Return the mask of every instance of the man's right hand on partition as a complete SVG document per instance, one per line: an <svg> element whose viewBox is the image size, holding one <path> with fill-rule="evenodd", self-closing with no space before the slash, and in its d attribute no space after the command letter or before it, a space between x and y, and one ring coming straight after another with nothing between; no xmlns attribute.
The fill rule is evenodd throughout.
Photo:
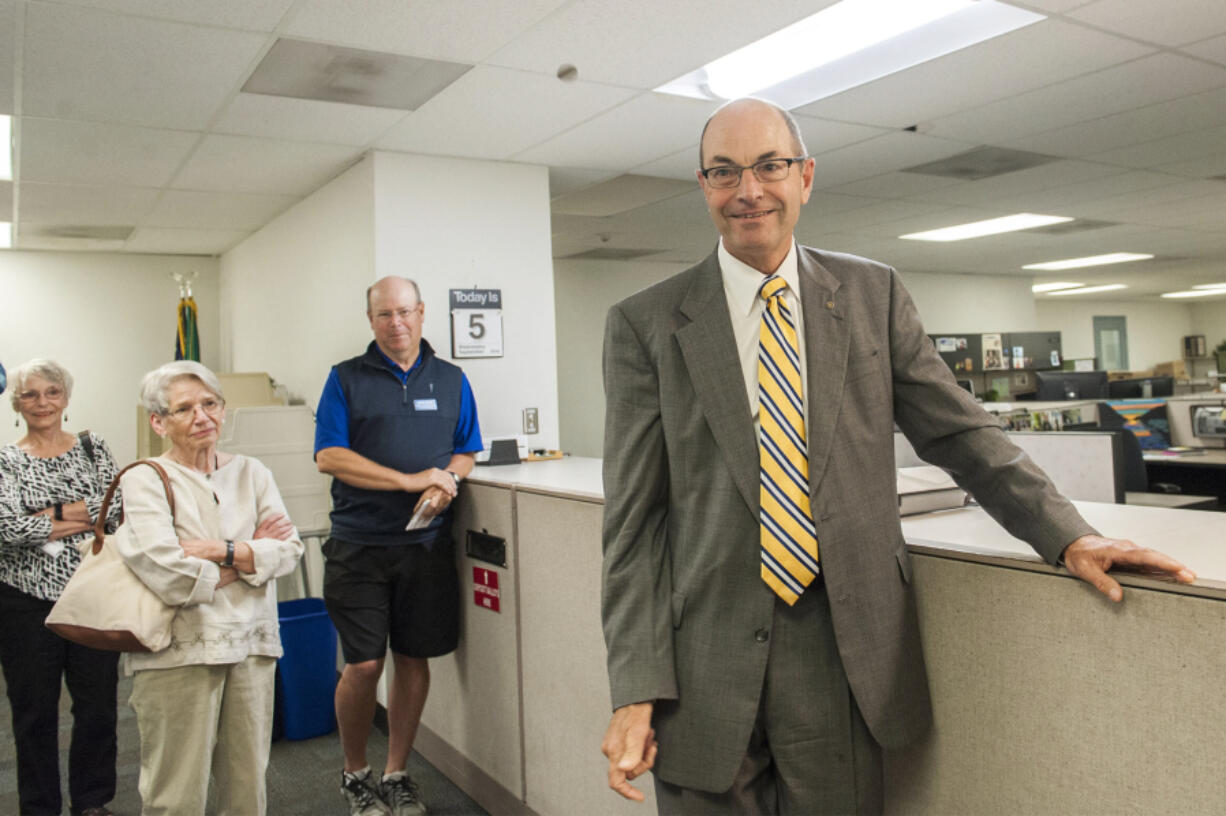
<svg viewBox="0 0 1226 816"><path fill-rule="evenodd" d="M658 749L651 723L653 702L643 702L626 705L615 710L601 747L603 752L609 760L608 786L628 800L644 801L644 794L629 783L653 767Z"/></svg>

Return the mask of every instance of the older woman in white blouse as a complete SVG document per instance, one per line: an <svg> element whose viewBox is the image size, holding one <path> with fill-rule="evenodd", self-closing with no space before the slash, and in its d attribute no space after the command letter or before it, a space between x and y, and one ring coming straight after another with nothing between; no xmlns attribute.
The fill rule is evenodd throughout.
<svg viewBox="0 0 1226 816"><path fill-rule="evenodd" d="M159 478L150 467L130 469L121 480L126 518L134 534L124 539L120 551L130 568L168 604L179 607L173 623L171 645L161 652L124 655L125 670L133 676L132 706L136 713L141 739L140 792L145 816L204 814L210 770L217 784L219 814L266 814L265 778L272 727L275 661L281 654L274 578L291 573L304 550L268 469L257 460L216 450L226 405L216 375L197 362L181 361L164 365L144 376L140 396L155 432L170 439L171 448L157 460L168 471L176 502L173 520Z"/></svg>

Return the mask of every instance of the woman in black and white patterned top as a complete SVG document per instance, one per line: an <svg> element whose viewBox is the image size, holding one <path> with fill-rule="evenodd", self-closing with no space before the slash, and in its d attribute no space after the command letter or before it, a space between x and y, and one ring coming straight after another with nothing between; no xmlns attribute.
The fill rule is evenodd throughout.
<svg viewBox="0 0 1226 816"><path fill-rule="evenodd" d="M72 385L71 375L55 362L35 359L10 372L12 405L25 421L28 433L15 443L0 447L0 658L10 703L16 744L18 788L21 814L58 814L62 812L57 735L59 693L63 677L73 701L73 724L69 763L71 814L105 816L116 789L116 710L117 654L93 650L61 639L43 626L47 614L81 560L77 545L89 537L106 489L118 470L102 438L86 432L76 437L61 428ZM121 503L114 501L107 528L117 526Z"/></svg>

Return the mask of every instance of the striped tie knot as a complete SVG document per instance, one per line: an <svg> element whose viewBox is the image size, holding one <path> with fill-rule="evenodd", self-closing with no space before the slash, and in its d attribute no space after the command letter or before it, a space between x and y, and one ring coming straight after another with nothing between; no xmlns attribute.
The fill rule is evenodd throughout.
<svg viewBox="0 0 1226 816"><path fill-rule="evenodd" d="M787 288L787 282L781 277L777 275L770 275L762 284L759 290L759 296L768 302L774 297L783 293Z"/></svg>

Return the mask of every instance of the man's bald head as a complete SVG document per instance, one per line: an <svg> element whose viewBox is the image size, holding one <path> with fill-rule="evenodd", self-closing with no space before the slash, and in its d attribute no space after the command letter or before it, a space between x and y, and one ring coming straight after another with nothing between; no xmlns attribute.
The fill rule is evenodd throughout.
<svg viewBox="0 0 1226 816"><path fill-rule="evenodd" d="M794 117L786 110L772 103L751 97L737 99L731 100L722 105L710 116L704 126L700 139L699 168L706 168L703 149L706 135L712 121L726 113L736 113L757 107L765 111L771 111L782 119L792 140L793 156L807 156L807 150L798 124Z"/></svg>
<svg viewBox="0 0 1226 816"><path fill-rule="evenodd" d="M407 287L411 289L414 303L421 303L420 289L414 280L398 276L386 276L377 281L366 290L367 310L368 317L371 313L372 307L372 295L387 295Z"/></svg>

